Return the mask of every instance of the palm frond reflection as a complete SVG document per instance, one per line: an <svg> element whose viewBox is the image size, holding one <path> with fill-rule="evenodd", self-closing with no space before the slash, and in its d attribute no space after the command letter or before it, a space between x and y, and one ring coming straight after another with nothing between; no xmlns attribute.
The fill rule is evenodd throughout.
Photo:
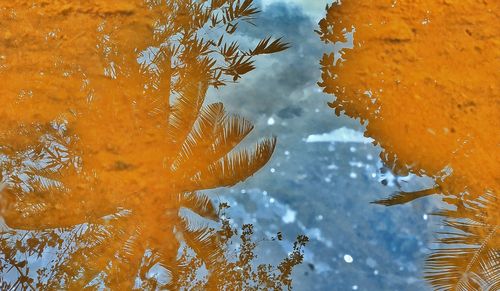
<svg viewBox="0 0 500 291"><path fill-rule="evenodd" d="M205 100L209 87L217 88L238 80L253 69L253 57L285 50L288 46L279 40L264 39L254 48L243 50L233 35L239 23L251 21L257 12L251 1L137 1L127 3L92 1L87 4L57 3L28 7L26 1L13 1L8 8L17 16L3 23L8 31L18 32L13 43L0 43L7 56L7 63L0 72L1 76L13 82L1 89L3 104L11 104L0 109L0 114L5 121L0 128L0 160L3 189L1 193L2 218L0 267L2 287L16 289L70 289L93 288L134 289L181 288L199 276L196 270L205 268L211 274L197 284L215 287L271 284L290 287L290 269L301 261L305 238L300 238L291 256L278 268L261 268L254 274L251 257L237 264L229 263L224 253L229 239L235 234L203 190L235 185L256 173L270 158L276 144L276 138L266 138L249 149L235 149L254 128L249 121L226 112L222 103L206 104ZM242 276L224 277L216 274L236 267L246 269ZM38 23L45 23L44 28L56 29L48 37L43 29L31 30ZM247 225L241 238L248 242L252 231ZM251 256L254 249L250 246L242 251Z"/></svg>

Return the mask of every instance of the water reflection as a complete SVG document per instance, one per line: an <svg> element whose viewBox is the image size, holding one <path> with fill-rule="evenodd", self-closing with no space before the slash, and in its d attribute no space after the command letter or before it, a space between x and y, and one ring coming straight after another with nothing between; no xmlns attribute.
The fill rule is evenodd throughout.
<svg viewBox="0 0 500 291"><path fill-rule="evenodd" d="M320 22L318 32L322 41L333 44L334 51L324 55L321 61L322 75L321 87L336 98L328 104L338 115L342 113L359 120L366 125L365 136L373 138L383 149L381 158L388 167L398 175L413 174L432 177L435 187L413 192L399 192L377 203L387 205L403 204L421 197L439 194L447 205L438 214L444 217L445 231L439 235L439 247L427 260L427 279L436 289L479 290L498 289L500 264L498 224L500 220L498 211L499 169L498 146L500 142L497 132L499 118L498 59L499 22L497 13L499 2L453 1L388 1L336 1L327 8L327 15Z"/></svg>
<svg viewBox="0 0 500 291"><path fill-rule="evenodd" d="M252 266L254 243L251 239L252 229L249 225L243 227L239 255L231 260L224 253L236 233L207 196L197 191L233 185L251 176L269 160L276 143L274 138L263 140L250 149L234 149L254 128L248 120L227 114L222 103L205 104L206 89L236 81L253 69L253 58L258 55L278 52L288 47L279 40L264 39L253 48L240 48L233 34L241 22L250 22L257 12L250 1L138 1L94 1L84 4L67 1L48 3L44 1L12 1L1 10L4 39L0 45L2 63L0 74L5 83L0 92L2 97L0 143L2 217L0 269L2 289L80 289L85 287L122 289L141 288L179 288L191 284L195 287L221 288L266 286L273 289L289 286L291 269L302 260L302 247L307 239L300 236L291 254L276 268L266 265Z"/></svg>

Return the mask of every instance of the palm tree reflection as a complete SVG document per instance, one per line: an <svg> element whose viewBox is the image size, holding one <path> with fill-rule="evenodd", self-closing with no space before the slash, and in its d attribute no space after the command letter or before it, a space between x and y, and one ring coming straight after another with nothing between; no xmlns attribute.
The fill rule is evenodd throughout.
<svg viewBox="0 0 500 291"><path fill-rule="evenodd" d="M234 185L254 174L269 160L276 143L275 138L265 139L251 149L235 150L236 146L253 130L251 123L240 117L227 114L222 103L204 105L208 88L225 86L227 76L234 81L253 69L253 56L283 51L287 46L279 41L262 40L255 48L244 51L234 42L226 42L241 21L251 21L257 12L250 1L137 1L130 4L96 4L97 20L92 9L83 9L79 3L65 11L57 3L28 9L22 5L14 7L24 22L51 13L60 33L71 32L75 23L69 24L64 12L88 20L82 23L90 32L99 56L92 51L79 51L100 62L89 64L69 49L59 50L61 43L71 45L72 39L53 44L48 41L42 42L55 50L46 50L42 44L24 52L31 55L22 62L11 64L11 68L31 68L34 56L46 60L58 60L42 73L49 81L60 81L62 96L54 101L53 88L38 82L29 90L33 98L23 99L3 112L10 126L2 127L0 152L2 175L2 214L5 225L2 230L0 265L2 287L16 289L80 289L85 287L122 289L141 288L180 288L201 275L194 271L203 267L211 273L211 279L199 282L213 287L242 286L249 280L255 285L290 286L290 269L302 260L301 248L307 239L300 237L293 252L278 269L259 267L258 276L250 267L253 247L241 251L251 257L240 257L241 264L231 265L223 253L234 233L226 220L219 221L219 212L201 190ZM243 276L226 278L216 275L223 269L230 273L230 267L246 268ZM250 243L251 228L247 226L241 239ZM199 36L208 29L221 37ZM18 70L4 73L17 76L17 87L21 77ZM149 35L138 35L145 27L153 28ZM37 79L40 73L36 69L26 75ZM31 36L42 39L42 33L30 31ZM36 110L36 103L44 108Z"/></svg>

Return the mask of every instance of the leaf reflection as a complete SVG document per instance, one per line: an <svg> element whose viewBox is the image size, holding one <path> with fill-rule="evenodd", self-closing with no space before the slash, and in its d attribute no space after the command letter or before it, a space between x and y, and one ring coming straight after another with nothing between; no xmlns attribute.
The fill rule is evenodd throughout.
<svg viewBox="0 0 500 291"><path fill-rule="evenodd" d="M366 126L365 136L372 137L382 148L381 158L387 166L397 174L411 173L432 177L435 183L433 188L412 192L399 192L388 198L375 202L388 206L406 203L422 197L437 194L448 204L437 214L443 216L445 230L438 239L439 247L427 258L426 279L438 290L498 290L500 283L500 237L498 233L499 215L498 211L499 169L498 146L500 142L498 132L499 105L498 74L499 6L499 1L442 1L385 1L337 1L327 7L327 14L319 23L318 33L322 41L335 45L334 52L325 54L321 60L322 79L319 84L325 92L336 96L329 105L338 115L342 113L359 120Z"/></svg>
<svg viewBox="0 0 500 291"><path fill-rule="evenodd" d="M257 12L251 1L91 1L87 3L32 1L11 1L2 11L7 40L0 45L5 60L0 73L6 85L1 90L3 106L0 110L3 122L0 128L0 154L2 182L5 188L1 192L3 225L0 241L2 251L0 267L2 289L133 289L180 288L199 278L199 270L205 268L210 275L196 287L253 286L290 287L290 270L301 261L305 238L300 236L292 253L279 267L261 266L254 272L252 262L255 245L251 242L252 226L244 226L241 238L243 243L237 263L230 263L224 252L235 233L214 207L209 197L198 191L233 185L250 177L268 161L275 147L275 138L264 139L250 149L234 149L254 128L248 120L227 113L222 103L204 104L208 89L222 87L254 69L253 58L258 55L278 52L288 47L279 40L263 39L256 48L242 49L232 35L241 22L251 22Z"/></svg>

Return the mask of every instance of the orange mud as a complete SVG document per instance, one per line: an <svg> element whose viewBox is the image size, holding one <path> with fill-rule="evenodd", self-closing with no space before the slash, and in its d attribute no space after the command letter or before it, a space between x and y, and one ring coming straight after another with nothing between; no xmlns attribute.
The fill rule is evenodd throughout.
<svg viewBox="0 0 500 291"><path fill-rule="evenodd" d="M427 280L438 290L488 290L499 289L498 270L500 239L498 228L500 217L498 198L500 186L500 2L496 0L373 0L361 1L343 0L340 5L334 4L328 9L326 18L321 21L319 33L323 41L337 44L349 42L347 32L354 31L353 47L341 49L341 58L337 61L334 54L325 54L322 60L322 80L320 84L326 93L335 95L335 99L329 104L337 114L345 114L366 124L366 136L373 137L382 148L381 158L398 173L411 172L432 177L438 185L433 189L407 193L401 192L378 202L387 205L401 204L430 194L444 194L444 201L451 205L448 210L442 210L447 232L439 236L443 247L436 250L428 257L425 272Z"/></svg>
<svg viewBox="0 0 500 291"><path fill-rule="evenodd" d="M205 51L214 45L194 38L197 29L212 18L189 1L178 1L173 5L157 1L4 1L0 10L0 101L0 152L2 159L0 177L6 188L0 194L2 215L8 228L2 229L0 245L3 255L0 271L19 272L3 276L17 279L13 285L22 288L59 288L80 289L100 275L104 285L120 291L133 288L137 275L142 281L142 288L154 289L162 284L145 275L157 264L169 271L170 282L162 287L175 288L190 281L185 276L201 265L186 271L186 263L177 262L179 245L185 241L207 267L223 263L221 251L213 232L178 215L180 207L188 208L203 218L217 221L218 214L207 197L193 191L233 185L251 176L267 162L274 148L274 139L264 140L251 150L231 151L254 128L247 120L226 114L221 103L203 106L208 83L220 77L215 70L216 65ZM35 275L25 275L27 261L17 261L21 257L42 252L48 246L59 247L54 267L43 269L37 284ZM157 47L163 46L149 63L137 62L141 52L150 47ZM253 69L233 67L225 71L236 77ZM210 281L217 286L233 279L217 277L216 271ZM268 54L280 49L275 43L272 49L261 48ZM246 7L237 13L252 15ZM8 263L17 268L2 269ZM228 7L225 0L218 5ZM15 240L23 234L24 240ZM234 279L234 284L244 284ZM290 267L297 263L285 263Z"/></svg>
<svg viewBox="0 0 500 291"><path fill-rule="evenodd" d="M336 98L330 105L338 114L342 112L349 116L367 123L366 135L374 138L384 148L383 159L397 171L403 173L409 171L446 180L439 183L444 193L458 193L466 189L474 198L488 190L498 192L500 180L500 26L500 2L495 0L467 1L442 0L396 1L390 0L360 1L344 0L342 4L330 6L326 19L321 21L322 40L330 42L346 41L344 33L354 28L354 49L343 49L342 59L334 67L332 55L326 54L322 60L323 72L321 85L327 93L335 94ZM454 172L448 177L441 171L447 166Z"/></svg>

